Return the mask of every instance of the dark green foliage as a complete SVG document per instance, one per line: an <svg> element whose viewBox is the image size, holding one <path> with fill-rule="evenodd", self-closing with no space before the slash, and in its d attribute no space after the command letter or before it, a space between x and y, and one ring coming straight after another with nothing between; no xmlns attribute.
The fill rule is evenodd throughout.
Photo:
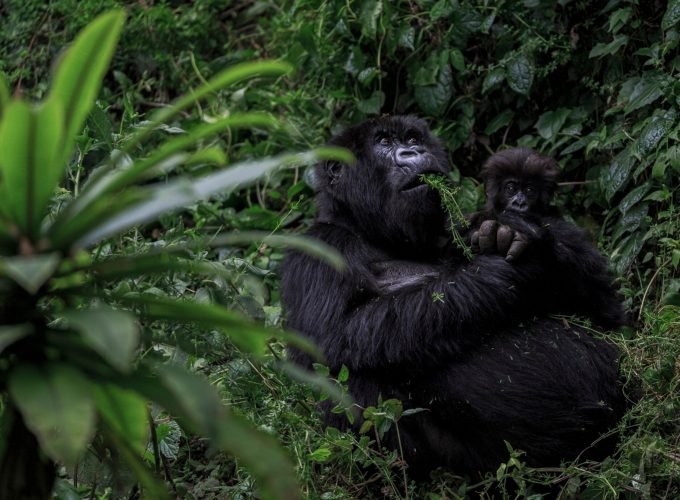
<svg viewBox="0 0 680 500"><path fill-rule="evenodd" d="M129 17L97 106L90 115L61 189L53 200L53 213L73 198L93 168L126 143L151 109L195 88L230 63L260 57L283 58L297 71L274 86L239 85L216 93L152 135L148 146L138 146L131 156L140 159L156 144L223 114L263 109L286 118L286 125L265 133L264 123L244 130L230 129L200 143L201 156L175 167L192 177L210 172L222 161L212 148L218 146L230 162L319 145L344 125L384 113L412 113L428 119L449 151L460 210L470 213L483 205L483 190L476 178L483 161L500 147L524 145L555 157L563 169L558 204L577 224L589 228L612 261L636 327L612 336L626 351L623 363L630 393L642 397L625 419L619 453L603 464L581 464L553 470L530 470L522 464L521 450L511 450L495 476L475 485L440 471L429 484L413 485L404 480L398 456L369 446L384 425L397 425L402 417L391 401L369 411L375 425L359 438L320 427L313 407L318 396L284 376L277 365L284 355L281 343L269 344L264 365L252 364L241 350L246 344L227 341L222 333L191 323L144 322L141 334L145 362L180 361L208 376L232 408L287 444L305 494L313 498L404 497L436 499L483 495L529 495L548 485L568 498L677 498L680 494L678 443L680 406L680 272L680 146L679 83L680 1L570 0L356 0L288 0L281 2L58 0L49 2L7 0L0 7L0 68L7 76L10 94L19 90L38 99L46 93L50 62L94 16L113 5L126 5ZM256 229L279 233L299 230L313 218L312 194L301 169L275 173L248 190L193 205L179 216L164 213L157 222L98 245L83 265L103 257L124 259L211 237L227 229ZM97 284L107 302L132 294L183 298L223 305L278 329L282 325L277 276L282 249L262 242L242 250L230 243L212 248L200 243L185 250L201 273L177 265L171 274L150 273ZM180 497L247 496L256 490L252 478L235 460L209 450L197 437L177 435L172 417L154 408L158 447L148 446L145 457L149 472L165 478ZM111 487L113 497L130 495L132 479L98 437L79 471L69 471L83 494ZM60 286L80 286L78 270L63 269ZM59 498L69 498L70 482L58 483ZM26 334L17 328L2 332L7 341ZM152 253L149 261L135 265L160 266ZM56 299L48 305L58 310L67 306ZM49 256L40 268L49 271Z"/></svg>

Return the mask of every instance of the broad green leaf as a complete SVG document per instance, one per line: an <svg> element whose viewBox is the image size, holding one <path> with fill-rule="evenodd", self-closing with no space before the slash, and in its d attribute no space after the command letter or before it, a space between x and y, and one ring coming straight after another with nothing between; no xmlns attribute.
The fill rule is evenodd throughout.
<svg viewBox="0 0 680 500"><path fill-rule="evenodd" d="M357 109L362 112L368 115L378 115L381 111L385 101L385 95L382 91L377 90L372 93L370 98L358 101L357 104Z"/></svg>
<svg viewBox="0 0 680 500"><path fill-rule="evenodd" d="M648 215L649 203L639 203L626 211L626 212L617 222L613 229L611 238L613 242L617 242L625 234L636 232Z"/></svg>
<svg viewBox="0 0 680 500"><path fill-rule="evenodd" d="M500 84L505 78L505 69L500 67L491 70L487 73L483 82L482 89L482 94L487 94L491 90Z"/></svg>
<svg viewBox="0 0 680 500"><path fill-rule="evenodd" d="M625 35L616 35L612 41L608 43L599 43L594 47L591 50L589 54L589 58L601 57L605 56L612 55L619 51L621 47L625 46L630 38Z"/></svg>
<svg viewBox="0 0 680 500"><path fill-rule="evenodd" d="M624 214L629 211L632 207L642 200L649 190L650 190L651 186L649 182L647 182L642 185L635 188L628 193L621 201L618 208L621 213Z"/></svg>
<svg viewBox="0 0 680 500"><path fill-rule="evenodd" d="M630 79L623 84L617 102L625 104L624 113L629 113L635 110L650 104L663 95L662 84L664 78L660 74L653 72L644 73L641 78Z"/></svg>
<svg viewBox="0 0 680 500"><path fill-rule="evenodd" d="M7 276L31 294L35 294L52 276L56 270L61 260L59 253L52 253L50 254L42 254L30 256L9 257L0 259L0 274Z"/></svg>
<svg viewBox="0 0 680 500"><path fill-rule="evenodd" d="M466 47L469 36L483 29L484 20L479 11L468 2L451 1L454 6L452 14L449 20L451 27L451 40L453 44L459 47Z"/></svg>
<svg viewBox="0 0 680 500"><path fill-rule="evenodd" d="M34 110L27 102L16 100L11 102L5 111L0 128L0 176L2 180L0 191L4 211L23 233L31 238L36 239L51 196L64 171L64 165L60 163L62 132L61 124L63 113L60 102L49 102Z"/></svg>
<svg viewBox="0 0 680 500"><path fill-rule="evenodd" d="M158 448L161 455L171 460L175 460L178 458L180 450L180 442L182 438L182 430L175 420L164 419L164 421L156 424L156 435L158 442ZM147 452L153 452L153 446L150 442L147 446Z"/></svg>
<svg viewBox="0 0 680 500"><path fill-rule="evenodd" d="M622 8L615 11L611 14L608 21L609 25L608 30L609 32L616 33L625 26L629 19L632 13L632 8L626 7L627 8Z"/></svg>
<svg viewBox="0 0 680 500"><path fill-rule="evenodd" d="M602 173L601 181L607 200L611 200L616 193L628 183L632 169L635 164L635 159L628 149L626 148L616 156L609 167Z"/></svg>
<svg viewBox="0 0 680 500"><path fill-rule="evenodd" d="M525 96L529 94L533 82L535 71L535 67L533 61L525 54L517 54L507 62L505 69L506 76L509 87L514 91Z"/></svg>
<svg viewBox="0 0 680 500"><path fill-rule="evenodd" d="M145 200L119 213L115 213L107 221L102 223L87 234L82 235L74 245L76 248L85 247L104 238L143 223L153 220L159 216L209 198L215 194L232 191L250 185L266 173L282 166L299 165L322 159L348 159L347 153L342 150L330 148L322 148L305 153L288 155L240 163L223 170L192 180L183 178L173 182L157 184L148 188Z"/></svg>
<svg viewBox="0 0 680 500"><path fill-rule="evenodd" d="M415 50L415 45L414 47L415 39L415 30L411 25L405 24L399 28L398 33L398 45L403 48L411 50Z"/></svg>
<svg viewBox="0 0 680 500"><path fill-rule="evenodd" d="M360 46L354 46L350 52L346 62L344 66L344 70L354 76L357 76L367 65L366 61L366 57L361 50Z"/></svg>
<svg viewBox="0 0 680 500"><path fill-rule="evenodd" d="M63 315L70 328L80 333L85 342L117 369L123 372L130 372L134 355L139 343L139 329L134 316L127 312L101 307L101 308L72 311Z"/></svg>
<svg viewBox="0 0 680 500"><path fill-rule="evenodd" d="M635 144L635 151L641 158L650 153L670 131L675 123L676 113L674 110L667 110L663 114L653 116L640 134Z"/></svg>
<svg viewBox="0 0 680 500"><path fill-rule="evenodd" d="M89 129L93 131L95 138L106 145L109 150L114 150L113 137L113 126L109 117L105 111L100 106L97 101L92 108L87 120Z"/></svg>
<svg viewBox="0 0 680 500"><path fill-rule="evenodd" d="M99 92L103 78L108 68L124 23L125 15L122 10L113 10L98 17L81 31L60 62L56 70L48 97L48 101L58 101L64 108L65 151L63 155L69 155L72 141L81 129Z"/></svg>
<svg viewBox="0 0 680 500"><path fill-rule="evenodd" d="M111 384L96 385L94 393L96 407L100 416L106 423L122 440L127 441L130 448L141 455L145 449L149 432L149 418L147 404L145 400L135 392L127 389L123 389Z"/></svg>
<svg viewBox="0 0 680 500"><path fill-rule="evenodd" d="M617 275L624 275L643 247L645 239L645 235L640 233L633 233L622 241L612 253L611 258L614 264L614 268Z"/></svg>
<svg viewBox="0 0 680 500"><path fill-rule="evenodd" d="M361 28L362 36L366 37L370 39L374 39L378 31L378 21L383 10L383 4L382 0L363 0L359 18L361 21Z"/></svg>
<svg viewBox="0 0 680 500"><path fill-rule="evenodd" d="M494 133L502 128L507 126L512 120L514 116L514 111L507 109L494 117L487 125L484 131L485 135L490 135Z"/></svg>
<svg viewBox="0 0 680 500"><path fill-rule="evenodd" d="M463 55L461 51L456 48L450 49L450 61L453 68L460 72L464 71L465 67L465 60Z"/></svg>
<svg viewBox="0 0 680 500"><path fill-rule="evenodd" d="M680 0L669 0L666 11L661 22L661 26L664 31L669 29L677 24L680 19Z"/></svg>
<svg viewBox="0 0 680 500"><path fill-rule="evenodd" d="M547 111L540 116L535 126L540 136L547 140L554 140L566 121L571 111L568 109L560 108L554 111Z"/></svg>
<svg viewBox="0 0 680 500"><path fill-rule="evenodd" d="M446 110L453 92L453 78L447 50L442 50L437 54L433 54L429 57L436 59L437 75L436 81L433 85L417 86L414 89L414 96L418 104L423 112L429 115L436 116L441 116Z"/></svg>
<svg viewBox="0 0 680 500"><path fill-rule="evenodd" d="M159 375L163 385L174 395L171 406L165 408L171 412L188 419L191 426L212 440L214 444L236 456L243 461L256 478L265 498L287 500L301 498L295 479L296 475L287 456L275 440L256 430L244 419L237 415L229 414L221 403L218 394L208 382L174 365L166 365L160 371Z"/></svg>
<svg viewBox="0 0 680 500"><path fill-rule="evenodd" d="M19 409L27 426L36 436L44 452L54 460L68 464L76 464L95 432L95 409L90 382L77 370L64 364L46 363L41 369L28 364L20 365L11 372L8 383L8 389L14 403Z"/></svg>
<svg viewBox="0 0 680 500"><path fill-rule="evenodd" d="M322 448L318 448L307 456L308 459L318 463L322 463L327 462L332 455L331 449L324 447L320 447Z"/></svg>
<svg viewBox="0 0 680 500"><path fill-rule="evenodd" d="M34 330L32 325L24 322L24 324L0 326L0 354L8 347L17 341L31 334Z"/></svg>
<svg viewBox="0 0 680 500"><path fill-rule="evenodd" d="M454 5L453 1L449 0L438 0L429 10L430 17L434 22L444 17L448 17L452 14L454 9Z"/></svg>

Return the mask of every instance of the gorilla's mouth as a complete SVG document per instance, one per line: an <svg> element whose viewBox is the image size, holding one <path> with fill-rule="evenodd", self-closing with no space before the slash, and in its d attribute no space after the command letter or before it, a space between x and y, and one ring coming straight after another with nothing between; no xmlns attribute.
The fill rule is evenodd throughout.
<svg viewBox="0 0 680 500"><path fill-rule="evenodd" d="M402 186L400 190L401 192L412 191L424 187L428 186L422 178L423 175L432 174L438 175L442 175L442 172L440 170L432 169L427 169L422 171L415 175L411 178Z"/></svg>

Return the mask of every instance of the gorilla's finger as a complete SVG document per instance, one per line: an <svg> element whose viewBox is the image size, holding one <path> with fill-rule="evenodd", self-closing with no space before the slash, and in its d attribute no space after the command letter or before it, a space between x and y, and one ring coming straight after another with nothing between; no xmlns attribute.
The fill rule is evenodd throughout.
<svg viewBox="0 0 680 500"><path fill-rule="evenodd" d="M479 230L479 245L481 253L496 253L496 241L498 222L494 220L487 220L482 223Z"/></svg>
<svg viewBox="0 0 680 500"><path fill-rule="evenodd" d="M506 256L513 241L515 234L514 230L508 226L502 225L498 228L497 235L497 239L498 253Z"/></svg>
<svg viewBox="0 0 680 500"><path fill-rule="evenodd" d="M515 236L506 256L506 261L511 262L517 259L524 251L528 245L528 240L524 234L517 232Z"/></svg>
<svg viewBox="0 0 680 500"><path fill-rule="evenodd" d="M472 249L475 253L479 251L479 231L474 231L471 236L471 245Z"/></svg>

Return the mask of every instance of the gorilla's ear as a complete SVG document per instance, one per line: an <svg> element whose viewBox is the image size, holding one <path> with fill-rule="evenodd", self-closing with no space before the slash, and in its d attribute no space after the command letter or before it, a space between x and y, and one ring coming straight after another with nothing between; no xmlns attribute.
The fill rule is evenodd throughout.
<svg viewBox="0 0 680 500"><path fill-rule="evenodd" d="M330 184L334 184L338 182L344 170L342 164L336 161L328 161L325 165L326 174L327 174Z"/></svg>

